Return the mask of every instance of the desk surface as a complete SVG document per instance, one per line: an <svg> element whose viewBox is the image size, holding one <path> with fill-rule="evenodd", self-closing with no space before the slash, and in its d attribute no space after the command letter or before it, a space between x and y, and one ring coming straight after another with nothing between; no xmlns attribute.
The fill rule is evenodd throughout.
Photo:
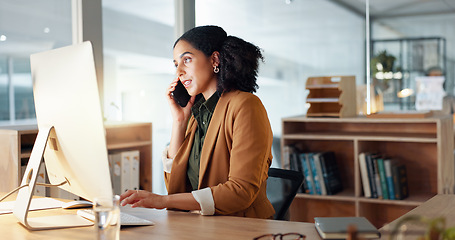
<svg viewBox="0 0 455 240"><path fill-rule="evenodd" d="M445 217L446 219L446 226L451 227L455 226L455 195L451 194L441 194L433 197L421 205L412 210L399 218L381 228L380 230L384 237L387 233L387 230L396 225L396 223L405 217L412 215L416 215L423 216L428 218ZM411 230L413 229L413 225L409 225L407 229ZM421 229L420 227L416 229Z"/></svg>
<svg viewBox="0 0 455 240"><path fill-rule="evenodd" d="M252 239L263 234L272 233L279 233L296 232L306 235L308 239L321 239L312 223L293 222L222 216L201 216L198 214L185 212L149 209L132 209L128 207L125 211L134 215L140 217L154 221L157 224L153 226L129 227L121 229L120 238L123 240L133 239L135 240L148 238L163 239L215 239L219 240L228 239ZM0 215L0 236L8 236L8 239L15 240L34 239L38 240L69 239L93 239L95 235L94 227L86 227L38 231L30 231L19 224L13 214ZM28 217L63 214L68 213L75 214L75 210L52 209L52 210L31 211Z"/></svg>

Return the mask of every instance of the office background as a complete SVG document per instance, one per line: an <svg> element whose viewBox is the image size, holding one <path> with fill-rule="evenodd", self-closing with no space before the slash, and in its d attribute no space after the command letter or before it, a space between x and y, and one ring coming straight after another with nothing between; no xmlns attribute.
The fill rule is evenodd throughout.
<svg viewBox="0 0 455 240"><path fill-rule="evenodd" d="M365 38L365 1L360 0L195 0L195 25L212 24L222 26L228 33L259 45L264 51L265 61L260 68L258 83L260 87L257 93L267 109L274 134L278 139L281 134L281 117L303 114L307 111L305 81L310 76L355 75L358 86L364 84L366 75ZM103 81L104 115L107 120L136 121L153 122L153 191L159 193L165 193L160 158L161 152L170 139L171 117L164 95L165 88L174 76L174 67L172 61L172 46L176 38L175 1L165 0L102 0L102 27L104 74ZM34 111L29 58L30 54L72 44L72 0L0 0L0 125L34 123ZM446 39L446 92L453 94L455 71L455 1L449 0L420 1L416 0L370 0L371 22L371 39L441 37ZM386 109L400 109L399 104L386 105Z"/></svg>

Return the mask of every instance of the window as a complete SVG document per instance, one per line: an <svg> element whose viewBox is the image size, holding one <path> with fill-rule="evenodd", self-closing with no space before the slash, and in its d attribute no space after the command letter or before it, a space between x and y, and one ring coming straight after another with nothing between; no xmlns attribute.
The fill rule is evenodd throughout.
<svg viewBox="0 0 455 240"><path fill-rule="evenodd" d="M16 124L34 122L35 118L29 56L31 54L64 46L71 44L71 0L42 0L38 1L28 0L4 0L0 2L0 124Z"/></svg>

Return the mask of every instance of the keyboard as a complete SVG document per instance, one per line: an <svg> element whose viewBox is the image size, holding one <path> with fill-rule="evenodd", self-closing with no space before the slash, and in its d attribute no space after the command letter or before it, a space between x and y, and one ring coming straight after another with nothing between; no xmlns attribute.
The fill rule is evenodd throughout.
<svg viewBox="0 0 455 240"><path fill-rule="evenodd" d="M155 223L151 221L137 217L127 213L121 212L120 213L120 220L121 226L137 226L154 225ZM77 215L78 215L92 221L95 221L95 217L94 213L92 209L83 209L77 211Z"/></svg>

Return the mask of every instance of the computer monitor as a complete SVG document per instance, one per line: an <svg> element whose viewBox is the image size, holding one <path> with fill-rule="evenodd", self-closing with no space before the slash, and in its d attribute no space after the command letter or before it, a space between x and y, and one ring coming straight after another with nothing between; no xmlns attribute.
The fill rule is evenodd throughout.
<svg viewBox="0 0 455 240"><path fill-rule="evenodd" d="M31 55L31 70L37 122L39 130L21 185L29 185L19 190L13 212L23 225L32 230L71 227L87 225L92 225L93 223L74 214L36 218L27 218L28 210L35 186L40 164L44 153L44 160L50 184L66 183L59 187L91 201L96 197L109 197L113 195L109 169L105 134L98 90L92 47L90 42L83 43Z"/></svg>

